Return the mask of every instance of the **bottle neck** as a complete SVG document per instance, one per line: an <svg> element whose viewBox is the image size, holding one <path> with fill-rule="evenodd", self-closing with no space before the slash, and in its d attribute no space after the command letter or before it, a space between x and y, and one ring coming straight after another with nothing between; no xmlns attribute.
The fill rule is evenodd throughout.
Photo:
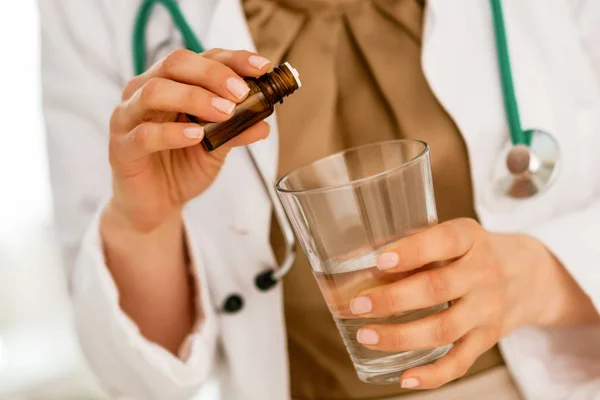
<svg viewBox="0 0 600 400"><path fill-rule="evenodd" d="M299 87L298 82L288 67L284 65L279 66L274 68L274 70L258 78L257 82L268 101L272 104L278 103L282 103L284 98L295 92Z"/></svg>

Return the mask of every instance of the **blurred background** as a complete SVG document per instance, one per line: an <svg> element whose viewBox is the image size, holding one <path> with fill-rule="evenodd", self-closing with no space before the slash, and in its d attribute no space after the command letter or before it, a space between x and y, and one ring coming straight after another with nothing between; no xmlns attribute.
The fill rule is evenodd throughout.
<svg viewBox="0 0 600 400"><path fill-rule="evenodd" d="M10 1L9 12L0 13L0 47L3 53L0 69L0 180L0 400L37 400L102 399L106 398L85 365L73 330L65 277L53 235L51 194L47 168L41 102L39 70L39 38L37 0Z"/></svg>
<svg viewBox="0 0 600 400"><path fill-rule="evenodd" d="M48 172L44 126L41 103L39 18L36 0L11 1L0 15L0 48L3 52L0 64L0 190L0 400L106 400L116 398L103 391L86 364L77 341L67 287L67 278L55 237L50 183ZM212 381L204 387L198 398L209 400L219 398L218 382Z"/></svg>
<svg viewBox="0 0 600 400"><path fill-rule="evenodd" d="M85 365L73 328L64 272L54 238L52 223L52 208L41 107L39 68L39 36L37 0L20 0L9 3L9 12L0 13L0 47L3 53L0 71L0 189L0 400L37 400L104 399L108 398L102 391Z"/></svg>
<svg viewBox="0 0 600 400"><path fill-rule="evenodd" d="M17 0L7 4L8 9L0 14L0 48L3 52L0 64L0 189L0 400L106 400L116 398L103 391L86 364L77 341L67 287L67 277L61 261L53 226L51 190L48 172L44 126L41 104L39 16L36 0ZM206 386L197 397L207 400L219 398L217 381Z"/></svg>

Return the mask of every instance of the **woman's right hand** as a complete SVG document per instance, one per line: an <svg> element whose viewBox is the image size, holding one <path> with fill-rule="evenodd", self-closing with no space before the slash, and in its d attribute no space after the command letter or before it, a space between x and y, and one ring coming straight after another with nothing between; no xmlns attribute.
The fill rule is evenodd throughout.
<svg viewBox="0 0 600 400"><path fill-rule="evenodd" d="M151 231L172 215L179 212L184 204L207 189L217 176L231 147L246 145L265 138L270 130L265 121L257 124L218 149L209 153L200 144L204 132L200 125L188 123L183 115L191 114L202 120L213 122L226 120L232 115L235 104L244 100L250 90L241 76L260 76L269 70L269 61L251 52L216 49L200 54L185 50L176 50L128 83L123 92L121 104L114 110L110 123L110 141L109 152L113 175L113 195L109 207L112 212L117 212L133 229L143 232Z"/></svg>

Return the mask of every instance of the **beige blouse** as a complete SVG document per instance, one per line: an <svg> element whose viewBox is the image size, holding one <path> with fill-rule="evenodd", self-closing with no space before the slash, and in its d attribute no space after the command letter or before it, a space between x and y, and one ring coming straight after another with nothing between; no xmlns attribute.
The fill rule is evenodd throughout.
<svg viewBox="0 0 600 400"><path fill-rule="evenodd" d="M285 105L277 109L280 132L279 175L284 174L301 165L353 146L397 138L418 138L431 144L432 169L439 217L440 221L461 217L475 217L467 150L457 127L433 95L423 74L420 61L423 20L423 4L417 0L243 0L250 28L259 52L276 63L288 60L301 74L303 88L285 101ZM358 378L304 255L299 254L294 268L284 281L284 298L290 362L291 390L295 399L372 399L405 393L398 385L378 386L362 383ZM468 376L502 363L502 359L496 347L481 357L468 373ZM274 227L272 231L272 243L276 251L283 248L279 230Z"/></svg>

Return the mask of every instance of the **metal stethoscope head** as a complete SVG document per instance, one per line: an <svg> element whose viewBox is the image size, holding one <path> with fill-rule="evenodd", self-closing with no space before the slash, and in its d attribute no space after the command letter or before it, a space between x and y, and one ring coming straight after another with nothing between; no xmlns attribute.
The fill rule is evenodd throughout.
<svg viewBox="0 0 600 400"><path fill-rule="evenodd" d="M542 193L551 186L559 171L559 163L560 155L558 143L553 136L543 131L537 130L531 132L531 141L530 145L521 144L513 145L506 155L506 169L505 176L498 181L498 189L511 198L521 199L529 198Z"/></svg>

